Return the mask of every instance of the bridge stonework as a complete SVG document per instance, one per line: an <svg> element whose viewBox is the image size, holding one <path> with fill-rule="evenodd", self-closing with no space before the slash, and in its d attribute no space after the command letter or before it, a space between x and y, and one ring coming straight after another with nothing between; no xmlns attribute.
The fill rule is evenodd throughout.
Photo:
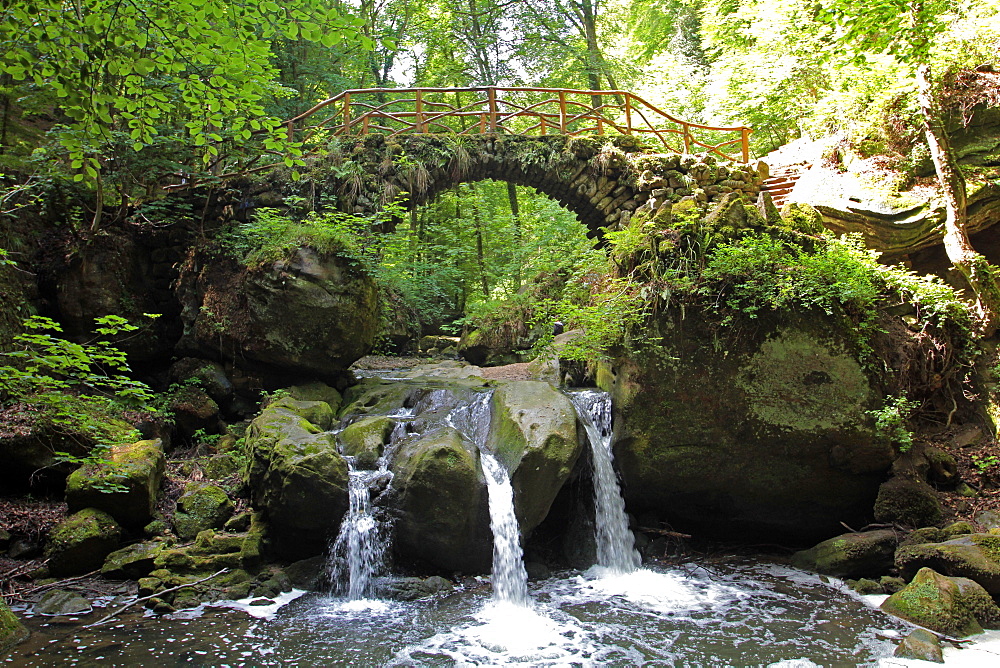
<svg viewBox="0 0 1000 668"><path fill-rule="evenodd" d="M630 136L528 136L489 134L460 137L424 134L389 137L382 135L335 138L327 155L315 159L302 178L327 195L335 196L338 208L348 213L372 214L390 202L399 201L409 208L424 204L439 193L462 183L492 179L532 187L575 213L593 236L599 236L603 228L614 229L627 224L636 210L653 212L683 200L704 204L718 201L728 193L741 193L754 202L767 175L763 163L749 164L725 161L709 154L655 153Z"/></svg>

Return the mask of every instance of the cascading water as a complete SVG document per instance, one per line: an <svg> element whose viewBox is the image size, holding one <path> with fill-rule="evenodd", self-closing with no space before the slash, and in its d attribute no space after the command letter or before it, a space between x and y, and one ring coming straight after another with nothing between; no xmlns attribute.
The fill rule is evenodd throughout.
<svg viewBox="0 0 1000 668"><path fill-rule="evenodd" d="M628 522L623 499L612 462L612 451L611 398L607 393L594 390L584 390L569 394L586 429L592 455L597 553L598 565L616 573L627 573L636 570L641 564L641 557L634 548L634 539L628 528Z"/></svg>
<svg viewBox="0 0 1000 668"><path fill-rule="evenodd" d="M492 579L495 601L526 607L530 601L527 589L527 575L523 562L523 551L520 544L520 527L515 514L512 485L508 473L501 463L484 447L490 426L490 400L493 393L480 393L471 402L453 409L447 418L447 422L475 444L480 452L480 459L487 485L491 526L494 536Z"/></svg>

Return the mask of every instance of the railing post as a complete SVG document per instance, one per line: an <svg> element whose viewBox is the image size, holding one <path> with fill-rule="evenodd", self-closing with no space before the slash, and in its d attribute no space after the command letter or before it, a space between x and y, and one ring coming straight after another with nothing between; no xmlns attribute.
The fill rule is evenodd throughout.
<svg viewBox="0 0 1000 668"><path fill-rule="evenodd" d="M683 131L684 153L689 155L691 152L691 132L690 127L687 123L683 123Z"/></svg>
<svg viewBox="0 0 1000 668"><path fill-rule="evenodd" d="M540 116L540 134L544 136L546 133L547 126L546 125L546 121L544 116Z"/></svg>
<svg viewBox="0 0 1000 668"><path fill-rule="evenodd" d="M488 97L490 121L490 131L494 134L497 130L497 111L496 88L492 86L488 88Z"/></svg>
<svg viewBox="0 0 1000 668"><path fill-rule="evenodd" d="M625 102L625 106L624 111L625 111L627 134L632 135L631 103L631 95L626 93Z"/></svg>
<svg viewBox="0 0 1000 668"><path fill-rule="evenodd" d="M565 90L559 92L560 120L560 132L564 134L567 132L567 122L566 115L567 117L566 97Z"/></svg>
<svg viewBox="0 0 1000 668"><path fill-rule="evenodd" d="M416 92L416 133L420 134L424 133L423 112L423 107L422 92L418 89Z"/></svg>
<svg viewBox="0 0 1000 668"><path fill-rule="evenodd" d="M751 130L746 127L741 127L742 141L742 155L744 164L749 162L749 137Z"/></svg>
<svg viewBox="0 0 1000 668"><path fill-rule="evenodd" d="M343 130L344 134L350 134L351 118L350 93L345 93L344 97L343 118Z"/></svg>

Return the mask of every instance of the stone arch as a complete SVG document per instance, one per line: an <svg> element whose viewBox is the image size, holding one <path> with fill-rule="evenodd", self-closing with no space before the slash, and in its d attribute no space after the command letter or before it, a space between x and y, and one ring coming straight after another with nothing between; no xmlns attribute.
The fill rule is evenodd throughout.
<svg viewBox="0 0 1000 668"><path fill-rule="evenodd" d="M576 136L554 135L535 137L496 134L463 136L449 135L371 135L336 140L326 158L313 166L313 175L324 174L320 187L326 194L335 196L339 209L354 214L371 214L407 191L406 207L411 208L426 203L436 195L461 183L491 179L531 187L555 200L578 216L592 238L601 235L601 228L627 224L634 212L644 207L654 212L686 198L703 203L719 200L728 192L739 192L756 199L762 179L756 168L743 164L721 162L709 155L653 154L631 136Z"/></svg>

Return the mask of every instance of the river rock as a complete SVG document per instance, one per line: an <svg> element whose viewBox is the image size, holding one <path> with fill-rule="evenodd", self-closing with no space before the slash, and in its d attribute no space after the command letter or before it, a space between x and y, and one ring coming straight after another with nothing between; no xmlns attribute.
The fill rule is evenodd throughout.
<svg viewBox="0 0 1000 668"><path fill-rule="evenodd" d="M393 430L396 425L396 421L389 417L380 416L361 419L347 426L339 435L344 454L354 457L356 469L374 469L378 460L381 456Z"/></svg>
<svg viewBox="0 0 1000 668"><path fill-rule="evenodd" d="M582 448L577 432L576 412L570 400L548 383L537 381L521 381L503 384L496 389L492 398L492 420L487 446L511 474L511 482L514 490L515 508L522 532L525 536L545 518L553 501L576 463Z"/></svg>
<svg viewBox="0 0 1000 668"><path fill-rule="evenodd" d="M841 522L867 524L880 482L892 462L893 450L875 434L871 418L865 413L881 403L873 380L859 362L854 334L848 321L818 312L771 314L763 311L756 319L712 330L705 319L689 310L685 319L674 313L661 316L649 336L663 339L620 361L613 394L615 405L615 459L621 473L626 501L631 512L658 511L680 529L714 536L815 540L839 533Z"/></svg>
<svg viewBox="0 0 1000 668"><path fill-rule="evenodd" d="M488 571L492 561L492 533L490 529L486 484L480 469L478 450L451 427L442 427L431 431L415 441L404 444L393 461L393 486L399 490L398 518L395 529L395 549L403 559L415 559L441 569L466 572Z"/></svg>
<svg viewBox="0 0 1000 668"><path fill-rule="evenodd" d="M348 507L348 465L338 451L335 437L297 413L292 403L267 407L251 424L246 437L251 459L249 481L254 507L265 514L275 552L287 559L306 558L324 552L328 541L336 533L342 518Z"/></svg>
<svg viewBox="0 0 1000 668"><path fill-rule="evenodd" d="M39 614L46 616L81 615L89 613L93 608L91 602L77 592L58 589L54 589L45 593L35 607L35 611Z"/></svg>
<svg viewBox="0 0 1000 668"><path fill-rule="evenodd" d="M286 388L289 394L292 398L302 401L321 401L327 403L333 412L337 413L341 407L343 402L342 395L334 388L326 384L319 381L311 381Z"/></svg>
<svg viewBox="0 0 1000 668"><path fill-rule="evenodd" d="M894 652L894 656L898 658L917 660L940 663L944 663L942 648L938 636L924 629L916 629L904 638Z"/></svg>
<svg viewBox="0 0 1000 668"><path fill-rule="evenodd" d="M842 578L859 578L879 576L889 570L893 565L893 559L898 540L896 533L891 530L879 530L870 532L848 533L826 540L809 549L795 553L792 557L792 562L796 567Z"/></svg>
<svg viewBox="0 0 1000 668"><path fill-rule="evenodd" d="M974 582L963 578L950 578L940 574L929 568L921 568L911 582L906 587L887 598L880 607L883 611L937 632L956 637L963 637L983 633L983 627L994 627L1000 619L1000 612L984 589Z"/></svg>
<svg viewBox="0 0 1000 668"><path fill-rule="evenodd" d="M128 579L137 580L149 574L154 568L155 559L165 547L165 543L161 541L149 541L131 545L111 553L107 557L101 569L102 576L114 579Z"/></svg>
<svg viewBox="0 0 1000 668"><path fill-rule="evenodd" d="M121 528L110 515L97 509L87 508L72 515L55 526L50 533L45 552L50 573L55 577L67 576L90 572L101 567L107 555L117 548L121 534Z"/></svg>
<svg viewBox="0 0 1000 668"><path fill-rule="evenodd" d="M27 638L30 633L8 606L4 598L0 596L0 653L4 652Z"/></svg>
<svg viewBox="0 0 1000 668"><path fill-rule="evenodd" d="M81 467L68 477L66 487L66 499L70 513L87 507L96 508L107 513L123 526L131 529L145 526L152 518L160 485L165 471L165 458L160 440L156 439L114 446L103 461Z"/></svg>
<svg viewBox="0 0 1000 668"><path fill-rule="evenodd" d="M378 298L374 279L363 271L355 261L333 254L325 255L305 246L295 250L285 259L250 270L232 261L220 261L217 257L197 256L189 262L179 281L178 294L183 305L184 335L180 344L182 349L205 352L231 361L238 366L258 367L265 371L298 372L332 376L340 374L371 349L378 329Z"/></svg>
<svg viewBox="0 0 1000 668"><path fill-rule="evenodd" d="M276 400L268 404L268 407L278 409L283 408L304 418L317 427L325 431L329 430L333 427L335 419L334 412L331 406L326 401L306 401L287 396Z"/></svg>
<svg viewBox="0 0 1000 668"><path fill-rule="evenodd" d="M943 542L902 547L896 552L895 562L904 577L910 577L920 569L926 567L931 568L945 575L968 578L978 583L992 595L1000 595L1000 536L991 534L971 534Z"/></svg>
<svg viewBox="0 0 1000 668"><path fill-rule="evenodd" d="M173 518L174 525L180 537L186 539L194 538L202 531L221 528L233 513L234 505L222 487L201 481L186 483L183 494L178 499L178 509Z"/></svg>

